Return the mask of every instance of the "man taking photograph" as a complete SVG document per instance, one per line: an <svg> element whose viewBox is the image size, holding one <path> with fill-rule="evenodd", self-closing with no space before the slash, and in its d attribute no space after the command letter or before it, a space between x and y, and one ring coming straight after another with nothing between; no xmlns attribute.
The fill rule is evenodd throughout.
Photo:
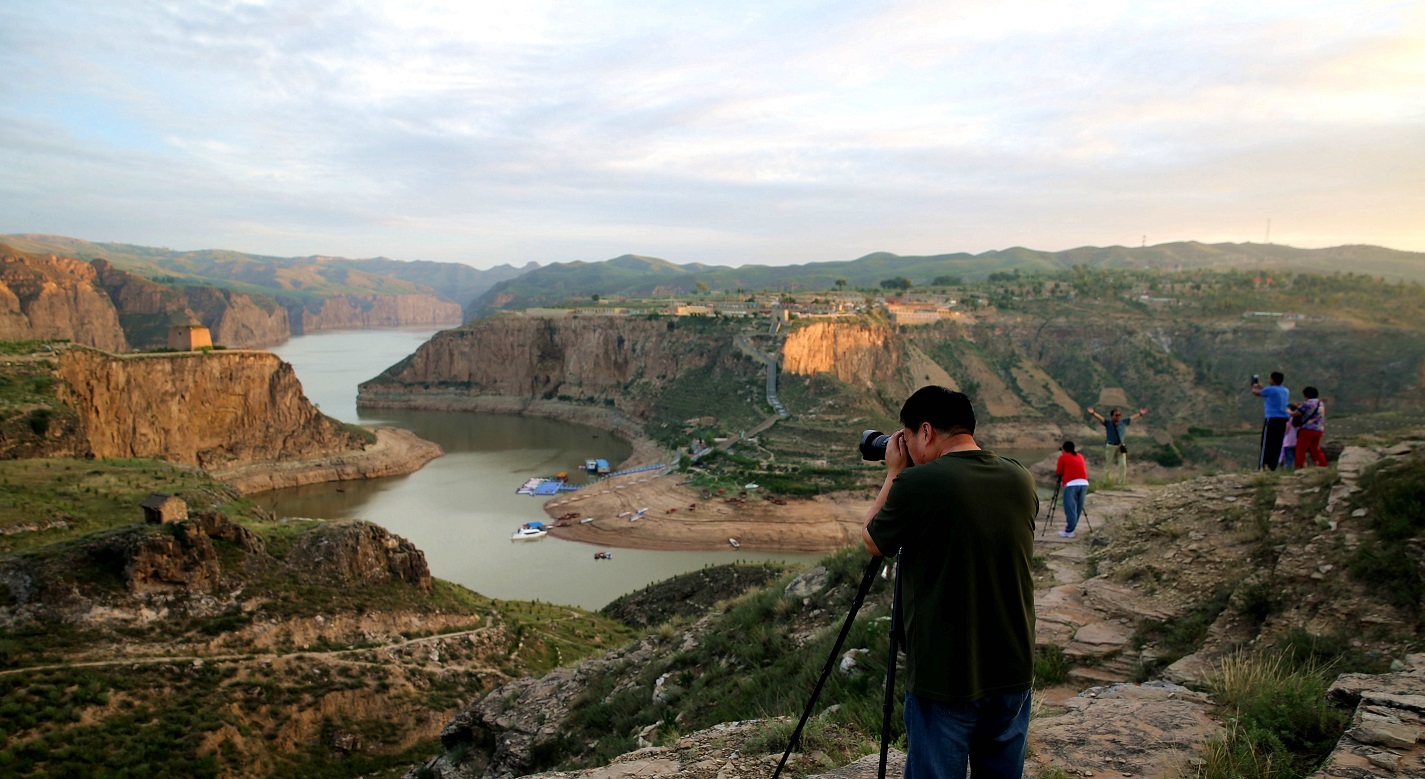
<svg viewBox="0 0 1425 779"><path fill-rule="evenodd" d="M907 661L904 715L908 744L905 779L964 779L967 764L975 778L1019 779L1022 775L1030 712L1035 622L1031 570L1034 519L1040 506L1032 478L1020 464L979 448L974 439L976 417L966 394L927 385L906 400L899 415L904 428L891 436L886 449L887 475L868 516L863 536L867 550L876 556L900 554L903 616Z"/></svg>

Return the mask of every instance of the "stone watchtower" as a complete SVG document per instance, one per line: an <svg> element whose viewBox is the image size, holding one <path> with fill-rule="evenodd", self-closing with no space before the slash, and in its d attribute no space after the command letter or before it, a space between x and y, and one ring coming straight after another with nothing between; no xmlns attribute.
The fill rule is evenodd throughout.
<svg viewBox="0 0 1425 779"><path fill-rule="evenodd" d="M164 524L183 521L188 519L187 509L185 501L171 494L154 492L148 495L141 503L146 523L154 524Z"/></svg>
<svg viewBox="0 0 1425 779"><path fill-rule="evenodd" d="M205 326L194 324L174 325L169 328L167 343L168 348L183 351L194 351L206 347L213 347L209 329Z"/></svg>

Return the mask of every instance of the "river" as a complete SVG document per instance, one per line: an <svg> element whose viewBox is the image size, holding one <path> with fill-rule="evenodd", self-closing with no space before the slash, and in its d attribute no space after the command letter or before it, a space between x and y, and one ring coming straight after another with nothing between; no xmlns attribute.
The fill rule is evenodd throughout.
<svg viewBox="0 0 1425 779"><path fill-rule="evenodd" d="M820 555L746 552L665 552L602 548L548 537L534 541L510 542L509 535L523 522L549 520L540 507L545 499L514 494L517 487L530 477L566 471L574 484L585 478L577 468L586 458L603 458L617 464L631 451L626 443L601 429L542 418L465 412L382 410L357 411L356 387L413 352L433 334L433 329L396 328L355 331L330 331L295 337L271 351L292 365L308 399L328 415L347 422L401 426L443 446L446 454L408 476L323 484L259 494L253 499L282 516L368 519L409 540L425 552L432 574L494 598L542 601L597 609L619 596L677 574L731 561L815 561ZM612 551L612 560L594 560L594 551Z"/></svg>

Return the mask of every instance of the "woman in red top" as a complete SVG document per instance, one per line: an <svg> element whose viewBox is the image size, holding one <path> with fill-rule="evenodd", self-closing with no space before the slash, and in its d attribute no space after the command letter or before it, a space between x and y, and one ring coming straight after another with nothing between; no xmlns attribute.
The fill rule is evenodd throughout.
<svg viewBox="0 0 1425 779"><path fill-rule="evenodd" d="M1062 486L1062 502L1065 515L1066 527L1058 533L1061 538L1075 538L1075 529L1083 508L1088 484L1087 469L1085 458L1081 453L1077 453L1075 445L1072 441L1065 441L1061 448L1062 452L1056 463L1056 474Z"/></svg>

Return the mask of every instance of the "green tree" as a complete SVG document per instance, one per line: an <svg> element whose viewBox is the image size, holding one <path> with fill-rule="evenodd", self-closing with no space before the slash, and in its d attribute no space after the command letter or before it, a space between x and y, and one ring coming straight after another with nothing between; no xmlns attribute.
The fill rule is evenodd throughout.
<svg viewBox="0 0 1425 779"><path fill-rule="evenodd" d="M834 282L835 288L839 291L843 291L846 287L848 283L847 279L843 278L837 278Z"/></svg>
<svg viewBox="0 0 1425 779"><path fill-rule="evenodd" d="M936 277L932 282L932 286L959 286L963 285L963 277L956 275L941 275Z"/></svg>
<svg viewBox="0 0 1425 779"><path fill-rule="evenodd" d="M904 291L912 288L912 283L909 279L902 276L898 276L891 279L881 280L880 285L883 289L892 290L900 290Z"/></svg>

